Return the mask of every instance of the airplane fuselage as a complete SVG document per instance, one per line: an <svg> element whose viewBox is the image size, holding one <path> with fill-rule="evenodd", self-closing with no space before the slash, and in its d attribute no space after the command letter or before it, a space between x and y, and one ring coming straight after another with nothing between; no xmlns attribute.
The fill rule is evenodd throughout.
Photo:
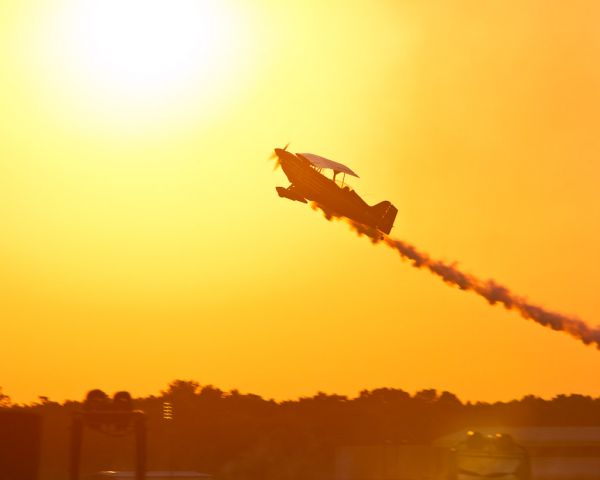
<svg viewBox="0 0 600 480"><path fill-rule="evenodd" d="M302 202L311 201L315 202L328 213L349 218L361 223L375 227L384 232L389 233L397 210L387 201L373 207L369 206L360 196L347 186L341 187L333 180L326 177L313 167L310 162L299 154L295 155L282 149L275 149L276 154L279 158L280 165L291 184L288 188L277 187L278 194L283 197ZM388 217L382 222L384 216ZM390 216L394 217L388 222Z"/></svg>

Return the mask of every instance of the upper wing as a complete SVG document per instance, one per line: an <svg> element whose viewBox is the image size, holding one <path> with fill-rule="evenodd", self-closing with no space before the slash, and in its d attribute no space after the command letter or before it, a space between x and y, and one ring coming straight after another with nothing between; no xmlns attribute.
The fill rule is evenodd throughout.
<svg viewBox="0 0 600 480"><path fill-rule="evenodd" d="M326 168L331 169L337 172L342 172L354 176L358 178L359 176L353 171L348 167L342 164L325 158L315 154L309 153L298 153L296 154L303 157L307 160L313 165L319 168Z"/></svg>

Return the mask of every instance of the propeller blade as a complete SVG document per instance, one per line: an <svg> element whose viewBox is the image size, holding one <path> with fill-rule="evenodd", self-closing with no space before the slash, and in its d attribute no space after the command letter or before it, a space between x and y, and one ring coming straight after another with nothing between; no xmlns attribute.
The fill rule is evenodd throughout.
<svg viewBox="0 0 600 480"><path fill-rule="evenodd" d="M278 169L281 165L280 159L274 150L269 157L269 160L275 160L274 171ZM287 151L288 146L289 148L290 143L288 142L284 147L282 150Z"/></svg>
<svg viewBox="0 0 600 480"><path fill-rule="evenodd" d="M279 158L275 152L274 150L269 157L268 160L268 161L272 161L276 162L274 164L273 171L277 170L280 166L280 162Z"/></svg>

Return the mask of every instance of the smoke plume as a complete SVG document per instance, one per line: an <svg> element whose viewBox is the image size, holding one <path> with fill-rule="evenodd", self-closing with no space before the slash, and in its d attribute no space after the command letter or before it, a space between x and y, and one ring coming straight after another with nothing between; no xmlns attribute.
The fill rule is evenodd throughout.
<svg viewBox="0 0 600 480"><path fill-rule="evenodd" d="M482 280L457 268L456 264L450 264L433 259L413 246L403 241L391 238L376 229L334 214L319 204L312 203L313 209L322 211L328 220L339 219L346 221L359 236L366 235L374 244L382 243L399 253L402 258L411 262L414 267L428 270L433 274L439 277L446 283L466 291L471 291L482 297L492 305L498 304L503 305L506 309L516 311L524 318L532 320L541 325L558 331L562 331L578 339L587 345L592 344L600 350L600 328L592 328L583 321L575 317L549 311L539 306L531 304L525 299L514 294L507 288L491 280Z"/></svg>

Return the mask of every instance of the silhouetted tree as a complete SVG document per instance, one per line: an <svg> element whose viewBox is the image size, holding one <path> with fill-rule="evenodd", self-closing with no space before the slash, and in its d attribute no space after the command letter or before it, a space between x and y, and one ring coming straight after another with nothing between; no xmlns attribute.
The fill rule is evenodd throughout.
<svg viewBox="0 0 600 480"><path fill-rule="evenodd" d="M9 407L11 404L11 400L9 396L3 393L3 390L1 386L0 388L0 408L7 407Z"/></svg>
<svg viewBox="0 0 600 480"><path fill-rule="evenodd" d="M335 449L339 446L393 443L414 443L427 444L440 436L460 429L488 425L600 425L600 399L579 395L560 395L551 400L530 396L508 402L484 403L463 403L452 393L426 389L412 395L400 389L382 388L361 391L355 398L319 392L314 396L279 402L234 390L227 392L211 385L202 385L192 380L174 380L160 395L134 399L134 406L145 411L148 417L149 468L159 470L169 469L206 471L216 474L224 480L290 480L308 478L316 480L332 478ZM0 389L0 407L33 410L44 417L44 443L41 480L62 478L66 469L69 426L72 414L82 406L77 402L67 401L61 405L41 396L39 401L27 406L13 406ZM130 439L114 439L91 434L85 438L83 473L103 469L133 469L133 459ZM165 420L162 415L163 403L169 401L173 407L173 420Z"/></svg>

